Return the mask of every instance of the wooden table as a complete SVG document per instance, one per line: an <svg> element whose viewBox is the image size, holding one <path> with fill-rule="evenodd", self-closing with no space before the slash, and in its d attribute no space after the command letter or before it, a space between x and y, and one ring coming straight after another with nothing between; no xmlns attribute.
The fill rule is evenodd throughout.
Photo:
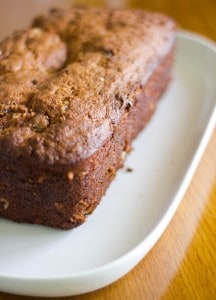
<svg viewBox="0 0 216 300"><path fill-rule="evenodd" d="M187 192L169 226L157 244L135 269L134 269L127 275L112 285L95 292L89 294L71 297L64 299L83 300L97 300L112 299L110 300L133 299L137 300L146 299L190 299L211 300L216 299L216 132L215 130L206 151ZM140 7L163 11L174 17L182 27L198 32L207 36L212 39L216 40L216 0L145 0L134 0L128 1L128 5L135 7ZM0 300L34 299L34 298L11 295L0 293ZM97 3L100 1L90 1Z"/></svg>

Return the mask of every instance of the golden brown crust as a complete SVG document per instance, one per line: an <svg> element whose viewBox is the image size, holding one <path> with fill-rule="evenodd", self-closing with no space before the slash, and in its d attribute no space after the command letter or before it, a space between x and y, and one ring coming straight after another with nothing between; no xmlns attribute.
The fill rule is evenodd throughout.
<svg viewBox="0 0 216 300"><path fill-rule="evenodd" d="M175 26L172 20L160 14L140 11L92 9L73 9L67 11L53 10L49 16L36 18L32 29L16 34L5 40L0 46L1 55L0 66L1 79L0 90L0 113L2 117L0 121L0 145L6 141L11 152L19 150L28 153L38 161L49 164L75 162L92 155L105 141L109 137L123 115L127 106L133 104L131 97L135 89L144 84L161 60L172 48L174 41ZM35 120L46 120L43 127L37 125ZM23 142L14 144L14 140Z"/></svg>

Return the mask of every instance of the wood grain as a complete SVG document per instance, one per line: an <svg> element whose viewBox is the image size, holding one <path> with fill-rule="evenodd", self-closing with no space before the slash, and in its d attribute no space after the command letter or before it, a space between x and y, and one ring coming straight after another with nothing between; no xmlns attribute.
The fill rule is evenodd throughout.
<svg viewBox="0 0 216 300"><path fill-rule="evenodd" d="M195 175L176 213L164 234L148 255L144 258L140 264L127 275L113 284L101 290L89 294L59 299L84 300L95 300L148 299L190 299L211 300L216 299L216 132L215 130ZM216 40L216 0L154 0L150 1L140 0L127 1L129 6L146 8L150 9L163 11L174 17L181 27L195 31L207 36L212 39ZM0 300L9 300L34 299L36 298L4 294L0 292ZM95 1L100 5L101 1Z"/></svg>

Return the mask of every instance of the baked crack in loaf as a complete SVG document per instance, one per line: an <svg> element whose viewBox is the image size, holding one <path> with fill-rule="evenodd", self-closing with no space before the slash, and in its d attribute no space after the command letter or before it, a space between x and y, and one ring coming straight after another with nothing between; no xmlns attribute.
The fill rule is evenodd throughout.
<svg viewBox="0 0 216 300"><path fill-rule="evenodd" d="M175 24L170 18L158 13L121 9L115 10L91 8L71 8L67 10L52 9L48 15L40 16L34 20L32 27L24 31L17 32L0 43L0 217L6 218L19 222L33 223L68 229L80 225L98 204L115 175L116 170L122 166L125 155L129 150L132 141L147 123L154 111L156 103L165 90L169 82L175 43Z"/></svg>

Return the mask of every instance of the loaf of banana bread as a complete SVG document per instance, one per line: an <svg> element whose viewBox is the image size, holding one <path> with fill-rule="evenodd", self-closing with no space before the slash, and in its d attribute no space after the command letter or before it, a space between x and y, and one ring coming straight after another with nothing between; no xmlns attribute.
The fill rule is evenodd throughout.
<svg viewBox="0 0 216 300"><path fill-rule="evenodd" d="M89 8L73 7L66 10L52 9L49 14L36 18L29 29L15 33L0 43L0 216L14 221L40 224L67 229L80 225L98 204L115 175L116 170L122 166L125 156L129 152L132 141L147 123L154 111L156 103L169 83L175 45L175 21L159 13L152 13L139 10Z"/></svg>

